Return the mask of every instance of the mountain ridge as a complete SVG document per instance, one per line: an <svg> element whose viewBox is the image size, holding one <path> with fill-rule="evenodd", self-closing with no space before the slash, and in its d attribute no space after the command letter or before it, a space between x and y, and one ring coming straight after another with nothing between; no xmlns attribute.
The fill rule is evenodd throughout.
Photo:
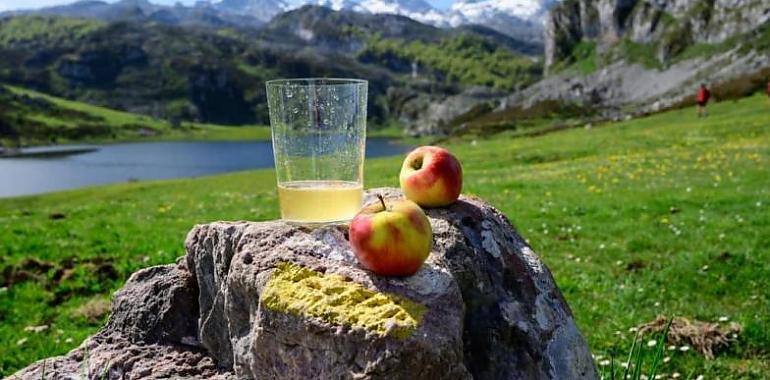
<svg viewBox="0 0 770 380"><path fill-rule="evenodd" d="M450 116L507 89L518 88L539 78L539 63L521 48L528 46L492 30L475 27L447 29L422 24L403 16L362 14L350 11L337 11L315 6L307 6L283 14L261 29L240 31L232 28L191 28L139 21L108 22L78 18L26 15L0 18L0 81L69 99L165 119L236 125L268 122L263 82L278 77L359 77L369 79L369 117L374 126L396 121L415 126L431 104L457 95L462 100L443 115Z"/></svg>
<svg viewBox="0 0 770 380"><path fill-rule="evenodd" d="M308 5L324 6L337 11L344 10L372 14L395 14L405 16L437 27L448 28L466 25L483 25L514 38L532 43L542 44L544 14L559 0L457 0L448 10L438 10L423 0L301 0L288 2L283 0L241 0L199 1L190 7L179 4L171 6L154 4L148 0L120 0L114 3L98 0L81 0L68 4L37 9L4 12L0 15L36 14L94 18L106 21L129 20L151 20L172 25L255 27L262 26L278 15Z"/></svg>

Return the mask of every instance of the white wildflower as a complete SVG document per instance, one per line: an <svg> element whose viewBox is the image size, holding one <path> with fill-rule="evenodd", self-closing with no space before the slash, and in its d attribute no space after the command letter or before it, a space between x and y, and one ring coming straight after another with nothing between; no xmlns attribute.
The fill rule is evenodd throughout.
<svg viewBox="0 0 770 380"><path fill-rule="evenodd" d="M47 325L42 325L36 326L30 325L32 326L26 326L24 329L25 332L30 332L39 333L48 330L49 326Z"/></svg>

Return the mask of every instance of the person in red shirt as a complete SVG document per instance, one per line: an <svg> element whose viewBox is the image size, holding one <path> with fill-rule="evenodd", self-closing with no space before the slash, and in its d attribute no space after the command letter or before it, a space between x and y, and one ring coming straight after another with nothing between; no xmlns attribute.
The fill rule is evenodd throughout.
<svg viewBox="0 0 770 380"><path fill-rule="evenodd" d="M705 83L701 83L696 96L696 102L697 106L696 107L698 117L703 117L707 116L706 106L710 98L710 92L706 87Z"/></svg>

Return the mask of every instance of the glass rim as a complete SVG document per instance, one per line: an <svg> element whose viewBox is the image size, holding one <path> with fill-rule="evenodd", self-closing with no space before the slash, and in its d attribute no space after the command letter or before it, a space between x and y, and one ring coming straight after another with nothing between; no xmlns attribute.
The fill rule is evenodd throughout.
<svg viewBox="0 0 770 380"><path fill-rule="evenodd" d="M292 85L301 87L320 86L334 86L357 85L368 84L368 80L353 78L340 78L332 77L328 78L324 77L308 77L306 78L295 78L275 79L269 80L265 82L266 86L281 86Z"/></svg>

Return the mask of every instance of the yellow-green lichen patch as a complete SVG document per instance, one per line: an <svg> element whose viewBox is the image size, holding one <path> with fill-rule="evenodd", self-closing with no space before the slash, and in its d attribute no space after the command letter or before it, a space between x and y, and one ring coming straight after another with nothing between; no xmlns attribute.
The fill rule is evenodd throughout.
<svg viewBox="0 0 770 380"><path fill-rule="evenodd" d="M283 262L275 269L261 295L261 301L265 307L275 311L316 318L329 323L361 328L382 336L390 335L399 338L408 338L419 325L427 309L425 306L398 295L372 291L339 275L325 275L295 264Z"/></svg>

